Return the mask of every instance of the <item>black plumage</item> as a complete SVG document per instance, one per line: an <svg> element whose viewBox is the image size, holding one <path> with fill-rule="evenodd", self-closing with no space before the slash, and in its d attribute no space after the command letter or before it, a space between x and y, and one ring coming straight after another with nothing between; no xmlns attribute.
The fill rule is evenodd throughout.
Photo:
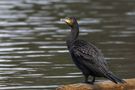
<svg viewBox="0 0 135 90"><path fill-rule="evenodd" d="M73 60L75 64L82 72L85 77L85 82L88 83L92 83L92 85L95 81L95 77L103 77L107 78L115 83L124 83L125 81L121 79L116 76L110 71L109 72L107 64L106 60L105 60L103 55L99 49L95 46L94 45L83 40L78 39L79 31L79 26L75 17L69 17L65 19L64 20L71 29L71 32L68 37L66 43L67 41L67 46ZM91 82L88 81L88 77L91 75L93 78Z"/></svg>

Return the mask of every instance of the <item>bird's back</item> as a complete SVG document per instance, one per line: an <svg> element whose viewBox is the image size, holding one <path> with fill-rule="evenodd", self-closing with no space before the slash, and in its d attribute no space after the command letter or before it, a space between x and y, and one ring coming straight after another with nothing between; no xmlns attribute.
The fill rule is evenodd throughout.
<svg viewBox="0 0 135 90"><path fill-rule="evenodd" d="M100 50L95 46L94 45L83 40L75 40L75 41L69 44L67 44L69 48L68 48L71 55L73 59L73 60L78 67L80 70L81 68L81 71L88 74L88 73L99 76L103 76L103 74L107 71L108 71L107 65L106 61L105 61L103 56Z"/></svg>

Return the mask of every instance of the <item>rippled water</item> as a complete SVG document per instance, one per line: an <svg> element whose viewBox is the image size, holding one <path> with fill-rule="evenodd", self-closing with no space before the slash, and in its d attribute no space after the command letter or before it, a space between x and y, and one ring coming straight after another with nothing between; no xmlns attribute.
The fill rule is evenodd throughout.
<svg viewBox="0 0 135 90"><path fill-rule="evenodd" d="M68 53L65 43L66 36L69 31L66 25L59 22L60 18L68 16L75 16L78 18L80 26L80 37L88 41L93 43L98 46L102 50L109 65L111 70L119 76L123 78L133 78L135 75L134 68L135 70L135 60L134 62L135 54L135 2L132 0L98 0L0 0L0 90L13 90L18 89L25 90L23 89L32 90L52 90L58 86L64 84L82 82L83 78L79 71L74 65Z"/></svg>

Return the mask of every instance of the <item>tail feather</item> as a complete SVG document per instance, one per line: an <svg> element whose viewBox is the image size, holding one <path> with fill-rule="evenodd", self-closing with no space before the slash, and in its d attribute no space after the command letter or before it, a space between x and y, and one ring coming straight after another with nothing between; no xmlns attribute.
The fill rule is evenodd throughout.
<svg viewBox="0 0 135 90"><path fill-rule="evenodd" d="M117 76L110 72L111 73L108 73L104 76L107 76L105 77L117 84L118 83L127 83L125 81L117 77Z"/></svg>

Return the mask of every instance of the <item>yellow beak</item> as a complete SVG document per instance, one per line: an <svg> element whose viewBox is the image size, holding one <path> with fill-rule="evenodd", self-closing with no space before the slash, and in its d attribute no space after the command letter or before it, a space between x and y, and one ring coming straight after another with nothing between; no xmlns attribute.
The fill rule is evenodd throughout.
<svg viewBox="0 0 135 90"><path fill-rule="evenodd" d="M64 18L66 19L60 19L60 21L65 22L69 25L70 25L74 24L71 22L73 21L68 18Z"/></svg>

